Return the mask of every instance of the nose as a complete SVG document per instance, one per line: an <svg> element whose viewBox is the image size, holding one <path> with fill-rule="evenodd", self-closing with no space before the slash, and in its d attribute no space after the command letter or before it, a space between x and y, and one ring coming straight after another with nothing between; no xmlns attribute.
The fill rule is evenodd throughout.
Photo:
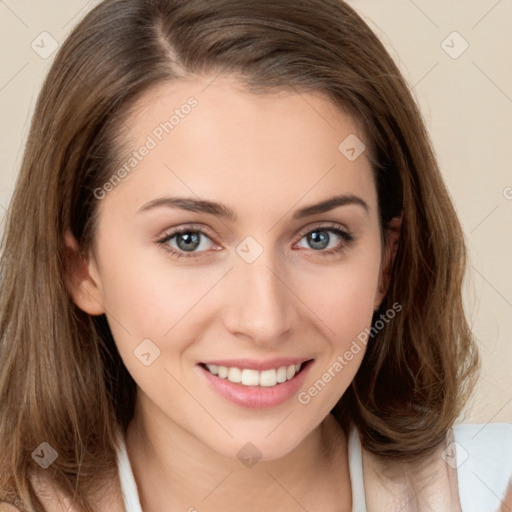
<svg viewBox="0 0 512 512"><path fill-rule="evenodd" d="M290 289L287 278L289 273L284 270L283 265L279 265L270 250L265 250L256 261L249 263L238 257L235 267L229 276L229 295L224 312L224 326L232 334L238 337L244 337L249 340L255 345L271 348L279 345L290 331L292 326L297 324L297 298Z"/></svg>

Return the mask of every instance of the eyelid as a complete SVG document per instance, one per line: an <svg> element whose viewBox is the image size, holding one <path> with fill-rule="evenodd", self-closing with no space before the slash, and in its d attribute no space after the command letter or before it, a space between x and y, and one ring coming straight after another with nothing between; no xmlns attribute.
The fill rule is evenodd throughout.
<svg viewBox="0 0 512 512"><path fill-rule="evenodd" d="M167 229L163 234L156 237L157 241L162 240L180 233L191 231L195 231L200 232L208 236L213 241L219 245L215 240L215 235L212 235L207 227L201 224L192 223ZM345 232L349 235L351 235L351 231L345 225L330 221L322 222L321 220L305 226L297 235L300 239L315 229L324 229L333 228L341 230Z"/></svg>
<svg viewBox="0 0 512 512"><path fill-rule="evenodd" d="M171 228L165 231L163 234L156 237L156 244L161 247L172 256L178 259L182 257L190 259L201 257L206 257L211 256L211 252L219 251L219 245L216 241L214 236L209 233L209 229L202 225L192 223ZM201 234L201 236L206 236L212 243L214 247L210 250L186 253L186 251L178 250L169 245L167 243L181 233L185 233L188 232L197 232Z"/></svg>
<svg viewBox="0 0 512 512"><path fill-rule="evenodd" d="M294 245L300 242L305 236L315 230L324 230L334 232L340 232L336 235L343 239L342 246L339 250L343 250L343 247L352 245L357 239L349 228L343 225L332 221L318 221L315 223L310 224L302 229L297 236L298 238ZM158 245L163 246L177 235L181 233L190 232L197 232L211 240L214 245L221 246L216 241L214 236L209 233L209 230L205 225L192 223L171 228L162 235L157 237L156 241ZM189 253L169 247L163 249L179 258L181 257L190 258L205 257L209 256L212 250L193 252ZM321 254L327 255L338 251L333 249L326 251L312 251ZM217 248L212 251L218 251L221 249Z"/></svg>
<svg viewBox="0 0 512 512"><path fill-rule="evenodd" d="M212 235L210 230L206 226L199 224L191 223L167 229L163 234L157 236L156 239L158 241L171 237L171 238L177 234L188 232L199 232L203 234L208 236L212 241L215 241L215 235Z"/></svg>
<svg viewBox="0 0 512 512"><path fill-rule="evenodd" d="M329 221L321 222L323 221L318 221L307 226L300 231L298 235L300 239L304 236L313 231L317 229L327 229L331 228L339 230L344 232L348 235L352 235L351 230L347 227L341 224L335 222Z"/></svg>

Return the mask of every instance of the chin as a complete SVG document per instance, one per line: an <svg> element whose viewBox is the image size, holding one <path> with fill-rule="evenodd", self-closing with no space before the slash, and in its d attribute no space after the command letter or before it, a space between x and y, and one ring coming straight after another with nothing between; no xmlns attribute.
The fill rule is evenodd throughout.
<svg viewBox="0 0 512 512"><path fill-rule="evenodd" d="M224 442L220 443L218 438L208 440L208 444L212 450L226 457L240 460L243 464L248 460L252 459L260 461L270 461L280 459L286 456L301 444L308 435L306 430L302 436L296 423L290 423L285 420L282 425L276 427L276 423L269 428L256 428L251 430L240 425L239 432L231 432L235 438L228 438L227 434L222 436ZM290 435L289 428L293 428L293 435Z"/></svg>

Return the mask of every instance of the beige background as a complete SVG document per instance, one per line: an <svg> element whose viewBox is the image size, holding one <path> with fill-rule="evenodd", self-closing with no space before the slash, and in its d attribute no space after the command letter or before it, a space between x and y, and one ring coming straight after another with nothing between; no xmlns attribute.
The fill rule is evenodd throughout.
<svg viewBox="0 0 512 512"><path fill-rule="evenodd" d="M365 18L390 51L411 86L424 114L448 186L463 224L470 252L470 262L466 292L467 309L482 351L483 371L479 386L469 406L465 421L485 423L503 421L512 422L512 290L512 175L511 171L512 151L511 131L512 119L512 33L509 28L512 21L512 0L449 1L439 0L350 0L350 4ZM47 31L59 44L82 16L99 2L79 0L2 0L0 4L0 96L2 136L0 140L2 163L0 170L0 223L9 203L20 162L31 115L40 86L54 54L44 59L30 47L33 41L50 49L48 36L39 34ZM469 48L459 56L467 43Z"/></svg>

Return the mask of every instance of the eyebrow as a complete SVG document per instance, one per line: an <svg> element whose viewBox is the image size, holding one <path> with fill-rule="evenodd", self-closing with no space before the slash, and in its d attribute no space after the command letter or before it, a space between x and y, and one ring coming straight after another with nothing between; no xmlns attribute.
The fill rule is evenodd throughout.
<svg viewBox="0 0 512 512"><path fill-rule="evenodd" d="M155 199L143 205L136 213L139 213L161 207L176 208L193 212L209 214L235 221L237 220L237 215L232 209L223 204L207 200L201 200L193 198L181 197L164 197ZM350 205L359 205L368 213L370 209L367 203L360 197L350 194L343 194L328 199L312 205L307 206L296 211L293 215L292 219L300 219L317 214L324 213L341 206Z"/></svg>

